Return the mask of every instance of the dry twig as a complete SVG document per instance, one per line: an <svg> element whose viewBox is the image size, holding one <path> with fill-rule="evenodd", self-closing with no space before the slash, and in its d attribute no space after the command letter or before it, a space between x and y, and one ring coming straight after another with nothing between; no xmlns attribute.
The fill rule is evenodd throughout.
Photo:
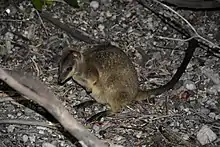
<svg viewBox="0 0 220 147"><path fill-rule="evenodd" d="M42 122L33 120L23 120L9 119L0 119L0 124L15 124L24 125L39 126L46 127L52 129L56 129L56 127L61 127L58 125L54 125L56 124Z"/></svg>

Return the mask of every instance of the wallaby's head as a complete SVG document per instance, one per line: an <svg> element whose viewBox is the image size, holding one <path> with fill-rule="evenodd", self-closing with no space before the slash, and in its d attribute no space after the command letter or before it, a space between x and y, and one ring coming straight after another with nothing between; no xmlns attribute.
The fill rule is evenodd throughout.
<svg viewBox="0 0 220 147"><path fill-rule="evenodd" d="M72 77L72 76L80 74L81 69L80 69L84 60L83 59L83 54L78 51L69 48L65 48L67 49L64 49L63 53L59 62L58 73L58 84L62 84Z"/></svg>

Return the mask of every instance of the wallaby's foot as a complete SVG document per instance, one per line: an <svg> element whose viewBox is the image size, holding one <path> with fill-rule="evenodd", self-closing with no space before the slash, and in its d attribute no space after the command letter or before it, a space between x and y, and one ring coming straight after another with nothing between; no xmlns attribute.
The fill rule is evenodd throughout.
<svg viewBox="0 0 220 147"><path fill-rule="evenodd" d="M85 108L90 106L94 104L95 103L97 102L94 100L89 100L84 102L83 102L74 106L73 107L77 109L81 108Z"/></svg>
<svg viewBox="0 0 220 147"><path fill-rule="evenodd" d="M96 121L100 121L102 117L104 117L109 116L114 114L109 110L104 110L106 111L102 111L97 113L93 115L88 119L85 121L88 123Z"/></svg>

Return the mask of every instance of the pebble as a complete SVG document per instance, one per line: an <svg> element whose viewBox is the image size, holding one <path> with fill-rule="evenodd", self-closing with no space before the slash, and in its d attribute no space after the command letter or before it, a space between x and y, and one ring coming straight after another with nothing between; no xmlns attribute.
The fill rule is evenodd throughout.
<svg viewBox="0 0 220 147"><path fill-rule="evenodd" d="M9 15L11 11L10 9L6 9L6 11Z"/></svg>
<svg viewBox="0 0 220 147"><path fill-rule="evenodd" d="M45 134L43 130L39 130L39 134Z"/></svg>
<svg viewBox="0 0 220 147"><path fill-rule="evenodd" d="M14 131L15 127L14 125L9 125L7 128L7 132L11 133L12 132Z"/></svg>
<svg viewBox="0 0 220 147"><path fill-rule="evenodd" d="M106 13L106 17L109 17L107 18L112 17L112 13L109 12L111 11L107 11Z"/></svg>
<svg viewBox="0 0 220 147"><path fill-rule="evenodd" d="M215 113L211 112L210 114L209 112L209 117L213 119L215 119L216 115Z"/></svg>
<svg viewBox="0 0 220 147"><path fill-rule="evenodd" d="M100 24L99 23L98 27L100 31L103 31L105 27L104 25Z"/></svg>
<svg viewBox="0 0 220 147"><path fill-rule="evenodd" d="M202 109L198 109L198 112L202 115L208 115L210 112L210 110L206 108L200 108Z"/></svg>
<svg viewBox="0 0 220 147"><path fill-rule="evenodd" d="M22 138L24 143L26 143L28 140L28 136L27 135L23 135L23 137Z"/></svg>
<svg viewBox="0 0 220 147"><path fill-rule="evenodd" d="M48 78L48 82L51 82L53 80L53 76L49 76Z"/></svg>
<svg viewBox="0 0 220 147"><path fill-rule="evenodd" d="M19 112L18 111L17 116L21 116L22 114L23 113Z"/></svg>
<svg viewBox="0 0 220 147"><path fill-rule="evenodd" d="M90 6L91 7L94 9L98 9L99 5L100 4L96 1L91 1Z"/></svg>
<svg viewBox="0 0 220 147"><path fill-rule="evenodd" d="M186 89L191 90L195 90L196 88L196 86L194 82L190 81L186 81L184 84Z"/></svg>
<svg viewBox="0 0 220 147"><path fill-rule="evenodd" d="M217 138L217 135L206 125L204 125L199 131L197 134L197 140L202 144L200 145L204 145L212 142Z"/></svg>

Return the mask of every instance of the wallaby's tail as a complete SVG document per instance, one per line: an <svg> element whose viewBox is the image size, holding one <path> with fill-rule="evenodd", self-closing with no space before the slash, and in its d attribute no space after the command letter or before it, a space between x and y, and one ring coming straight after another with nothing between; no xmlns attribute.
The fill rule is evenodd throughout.
<svg viewBox="0 0 220 147"><path fill-rule="evenodd" d="M189 44L187 50L185 52L185 56L183 60L183 61L178 69L170 81L164 85L154 89L150 89L145 91L140 90L137 95L136 100L144 100L148 99L152 96L155 95L155 96L163 93L164 92L170 90L168 89L172 89L179 80L182 75L185 71L186 68L192 57L195 50L198 45L198 43L196 39L191 39L189 42Z"/></svg>

